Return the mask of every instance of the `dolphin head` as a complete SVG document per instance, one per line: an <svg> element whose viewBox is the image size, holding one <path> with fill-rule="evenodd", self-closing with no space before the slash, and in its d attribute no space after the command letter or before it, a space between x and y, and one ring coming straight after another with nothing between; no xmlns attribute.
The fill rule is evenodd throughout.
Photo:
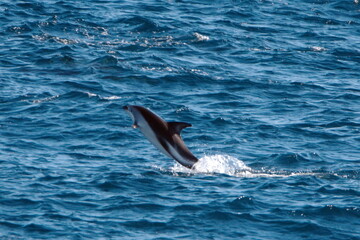
<svg viewBox="0 0 360 240"><path fill-rule="evenodd" d="M138 126L138 122L137 120L141 117L141 113L140 112L136 107L137 106L130 105L126 105L128 106L124 106L123 109L129 114L133 121L133 125L132 126L133 128L137 128Z"/></svg>

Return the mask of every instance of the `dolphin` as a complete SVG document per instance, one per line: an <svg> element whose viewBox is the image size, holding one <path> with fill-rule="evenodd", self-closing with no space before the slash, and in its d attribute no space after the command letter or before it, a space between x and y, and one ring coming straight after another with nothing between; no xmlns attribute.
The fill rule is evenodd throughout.
<svg viewBox="0 0 360 240"><path fill-rule="evenodd" d="M133 121L132 128L139 128L145 137L157 148L164 154L169 157L172 158L184 166L191 169L198 160L190 151L185 144L180 135L181 130L187 127L191 127L192 125L188 123L182 122L168 122L164 120L160 117L148 109L141 106L132 105L128 105L123 107L124 110L128 112L131 117Z"/></svg>

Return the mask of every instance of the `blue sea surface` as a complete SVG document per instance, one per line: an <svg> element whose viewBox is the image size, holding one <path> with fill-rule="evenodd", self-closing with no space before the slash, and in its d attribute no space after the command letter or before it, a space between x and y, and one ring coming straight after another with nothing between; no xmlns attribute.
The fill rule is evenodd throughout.
<svg viewBox="0 0 360 240"><path fill-rule="evenodd" d="M360 240L360 4L358 0L231 0L227 1L173 0L101 0L81 1L59 0L1 0L0 8L0 240L38 239L275 239ZM194 125L181 133L189 149L200 159L195 170L186 169L154 148L139 131L131 128L132 121L121 107L128 104L143 105L169 121L184 121Z"/></svg>

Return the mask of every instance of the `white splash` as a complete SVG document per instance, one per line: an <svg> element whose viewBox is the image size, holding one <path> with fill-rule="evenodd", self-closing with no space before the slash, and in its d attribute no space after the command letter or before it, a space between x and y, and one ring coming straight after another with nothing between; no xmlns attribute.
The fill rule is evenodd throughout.
<svg viewBox="0 0 360 240"><path fill-rule="evenodd" d="M40 99L36 99L31 102L35 104L46 102L47 102L57 99L60 95L54 95L56 96L51 96L46 98Z"/></svg>
<svg viewBox="0 0 360 240"><path fill-rule="evenodd" d="M115 96L103 97L102 98L102 99L109 100L114 100L121 99L121 97L117 96L113 95Z"/></svg>
<svg viewBox="0 0 360 240"><path fill-rule="evenodd" d="M93 97L97 97L98 95L94 93L89 92L85 92L88 96L89 98Z"/></svg>
<svg viewBox="0 0 360 240"><path fill-rule="evenodd" d="M175 173L187 173L192 174L199 173L212 174L212 173L232 175L236 175L237 172L244 171L251 171L251 168L246 166L245 163L238 159L227 155L214 155L210 156L205 156L199 159L199 161L194 165L192 169L188 169L184 167L177 163L170 170Z"/></svg>
<svg viewBox="0 0 360 240"><path fill-rule="evenodd" d="M115 100L123 98L115 95L106 97L104 97L103 96L93 93L89 92L85 92L88 96L90 98L94 97L98 97L99 99L106 100Z"/></svg>
<svg viewBox="0 0 360 240"><path fill-rule="evenodd" d="M309 176L313 176L321 178L331 176L343 177L347 178L349 176L342 176L332 172L324 172L304 171L296 172L280 170L268 170L265 168L257 169L253 169L249 167L242 161L234 157L226 155L218 155L204 156L194 165L192 169L189 169L183 166L176 162L173 167L169 168L165 168L157 166L153 166L153 167L165 172L169 172L174 175L177 176L185 174L186 175L192 175L203 174L210 175L223 174L235 177L246 178L285 178L294 177Z"/></svg>
<svg viewBox="0 0 360 240"><path fill-rule="evenodd" d="M210 38L208 36L200 34L196 32L193 34L195 36L197 41L208 41Z"/></svg>
<svg viewBox="0 0 360 240"><path fill-rule="evenodd" d="M218 155L205 156L199 159L199 161L194 165L192 169L188 169L177 163L169 170L175 175L182 173L183 174L224 174L237 177L250 178L280 178L296 176L317 175L313 173L302 172L298 172L300 173L281 171L271 171L262 169L260 170L255 170L249 167L242 161L234 157L226 155L222 155L218 154Z"/></svg>
<svg viewBox="0 0 360 240"><path fill-rule="evenodd" d="M318 52L325 51L326 51L326 48L318 46L314 46L310 48L312 49L310 50Z"/></svg>
<svg viewBox="0 0 360 240"><path fill-rule="evenodd" d="M252 168L246 166L244 162L240 160L230 156L224 155L214 155L212 156L206 156L200 159L194 166L195 171L203 173L216 173L232 175L236 174L236 172L241 171L250 171L251 169Z"/></svg>

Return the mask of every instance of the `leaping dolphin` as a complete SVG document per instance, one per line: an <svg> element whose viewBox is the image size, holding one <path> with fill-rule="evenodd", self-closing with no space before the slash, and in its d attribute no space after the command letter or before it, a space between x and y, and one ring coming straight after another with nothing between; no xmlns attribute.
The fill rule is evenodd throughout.
<svg viewBox="0 0 360 240"><path fill-rule="evenodd" d="M180 135L181 130L187 127L191 127L192 125L188 123L182 122L168 122L164 120L160 117L148 109L141 106L129 105L122 108L127 111L133 120L132 128L139 128L145 137L157 148L163 153L169 157L174 159L182 165L188 168L192 168L193 166L198 160L190 151L185 144L182 139Z"/></svg>

